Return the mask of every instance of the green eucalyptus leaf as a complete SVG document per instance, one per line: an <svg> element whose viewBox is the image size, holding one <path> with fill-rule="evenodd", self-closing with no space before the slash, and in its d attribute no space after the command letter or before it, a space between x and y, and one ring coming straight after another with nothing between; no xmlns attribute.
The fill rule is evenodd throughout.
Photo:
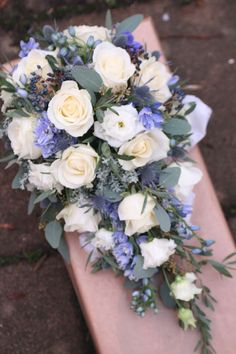
<svg viewBox="0 0 236 354"><path fill-rule="evenodd" d="M34 202L37 196L36 192L34 191L32 191L30 196L28 206L28 215L31 215L33 211L35 206Z"/></svg>
<svg viewBox="0 0 236 354"><path fill-rule="evenodd" d="M57 249L58 251L61 255L65 261L65 262L70 263L70 258L68 246L63 236L62 238L61 236L59 245Z"/></svg>
<svg viewBox="0 0 236 354"><path fill-rule="evenodd" d="M74 66L71 72L73 78L84 88L90 91L95 92L99 92L101 88L103 83L101 78L99 74L93 69L88 68L84 66Z"/></svg>
<svg viewBox="0 0 236 354"><path fill-rule="evenodd" d="M15 155L13 154L11 154L2 158L0 158L0 163L8 162L9 161L13 159Z"/></svg>
<svg viewBox="0 0 236 354"><path fill-rule="evenodd" d="M105 142L104 142L101 147L101 151L104 156L108 158L109 156L110 158L111 152L109 145Z"/></svg>
<svg viewBox="0 0 236 354"><path fill-rule="evenodd" d="M188 115L194 111L196 107L196 102L189 102L188 104L189 108L185 111L185 115Z"/></svg>
<svg viewBox="0 0 236 354"><path fill-rule="evenodd" d="M182 170L178 167L169 167L161 171L160 175L159 184L167 188L171 188L177 185L178 183L181 171Z"/></svg>
<svg viewBox="0 0 236 354"><path fill-rule="evenodd" d="M50 245L55 249L59 247L61 238L63 231L62 227L59 221L55 220L50 222L46 225L45 232L45 236Z"/></svg>
<svg viewBox="0 0 236 354"><path fill-rule="evenodd" d="M143 19L143 15L139 14L137 14L129 17L118 24L116 30L117 35L121 34L122 33L127 31L129 32L133 32L138 26L142 21Z"/></svg>
<svg viewBox="0 0 236 354"><path fill-rule="evenodd" d="M137 255L139 256L136 256L136 263L134 267L133 273L136 279L139 280L145 278L149 278L151 277L158 272L157 268L153 268L143 269L144 259L141 255Z"/></svg>
<svg viewBox="0 0 236 354"><path fill-rule="evenodd" d="M96 112L96 117L98 122L102 123L103 121L104 115L104 111L101 109L97 109Z"/></svg>
<svg viewBox="0 0 236 354"><path fill-rule="evenodd" d="M232 277L231 273L227 270L227 269L225 265L214 260L210 260L208 261L212 266L213 268L221 274L227 277L233 278Z"/></svg>
<svg viewBox="0 0 236 354"><path fill-rule="evenodd" d="M154 210L157 218L160 224L160 226L161 230L165 232L169 232L171 227L171 222L170 218L168 214L165 210L161 205L157 203L155 208Z"/></svg>
<svg viewBox="0 0 236 354"><path fill-rule="evenodd" d="M35 198L34 203L35 204L36 204L42 201L50 196L55 192L51 190L47 190L49 191L45 191L40 194L40 195Z"/></svg>
<svg viewBox="0 0 236 354"><path fill-rule="evenodd" d="M135 159L135 157L134 156L126 155L122 154L124 155L116 154L114 156L119 159L121 160L128 161Z"/></svg>
<svg viewBox="0 0 236 354"><path fill-rule="evenodd" d="M20 107L19 109L11 110L10 110L4 114L8 117L13 117L11 118L18 117L29 117L30 115L22 109Z"/></svg>
<svg viewBox="0 0 236 354"><path fill-rule="evenodd" d="M103 194L105 198L109 201L113 203L118 202L122 200L122 196L118 193L116 192L105 188L104 190L103 188Z"/></svg>
<svg viewBox="0 0 236 354"><path fill-rule="evenodd" d="M166 282L165 281L161 284L160 289L160 297L164 305L169 308L175 308L176 306L176 302L174 298L170 295L170 290Z"/></svg>
<svg viewBox="0 0 236 354"><path fill-rule="evenodd" d="M164 124L163 129L165 133L175 136L176 135L185 135L189 134L191 130L191 126L188 122L188 121L184 119L172 118L170 121Z"/></svg>
<svg viewBox="0 0 236 354"><path fill-rule="evenodd" d="M23 177L25 172L23 167L24 166L20 165L19 169L15 177L12 182L12 189L17 189L21 188L21 181Z"/></svg>
<svg viewBox="0 0 236 354"><path fill-rule="evenodd" d="M136 281L133 281L127 278L125 278L124 285L125 288L128 289L133 289L137 288L138 284Z"/></svg>
<svg viewBox="0 0 236 354"><path fill-rule="evenodd" d="M106 13L105 23L105 27L109 29L110 31L112 28L112 18L111 11L109 8Z"/></svg>

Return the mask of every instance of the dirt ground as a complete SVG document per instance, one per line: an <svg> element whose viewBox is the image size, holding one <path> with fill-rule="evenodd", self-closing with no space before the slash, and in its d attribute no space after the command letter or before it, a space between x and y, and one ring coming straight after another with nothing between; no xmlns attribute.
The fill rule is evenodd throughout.
<svg viewBox="0 0 236 354"><path fill-rule="evenodd" d="M1 165L0 172L0 343L0 354L95 354L92 342L62 259L49 248L37 226L37 211L29 218L26 213L28 196L24 191L11 191L11 181L15 174L15 168L6 171ZM180 6L180 1L168 0L160 0L143 3L135 3L127 7L112 10L115 21L139 12L153 17L156 28L161 38L165 53L173 69L177 68L177 72L198 90L188 92L198 95L213 108L214 112L208 131L208 135L200 145L218 196L233 234L236 234L236 166L235 162L236 150L236 88L235 84L236 72L236 0L206 0L198 1L199 7L194 0L188 6ZM17 56L17 25L12 30L0 25L0 61L5 62L4 54L11 59ZM95 11L87 14L73 16L69 13L57 20L58 27L62 28L70 24L104 24L104 11ZM28 0L25 4L34 8L47 9L47 1L43 0L39 2ZM39 20L32 16L32 26L39 25ZM169 21L165 22L162 17L164 13L169 13ZM4 148L0 144L1 156ZM208 238L214 238L213 234Z"/></svg>

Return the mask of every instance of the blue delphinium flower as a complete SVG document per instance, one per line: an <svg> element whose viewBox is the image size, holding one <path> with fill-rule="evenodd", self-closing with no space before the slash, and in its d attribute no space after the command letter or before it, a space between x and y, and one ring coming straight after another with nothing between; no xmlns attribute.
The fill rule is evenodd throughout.
<svg viewBox="0 0 236 354"><path fill-rule="evenodd" d="M112 224L116 229L120 229L122 227L122 223L119 219L118 213L118 209L119 203L115 202L116 203L113 203L107 200L104 196L100 195L95 195L93 199L93 207L101 213L106 217L111 219Z"/></svg>
<svg viewBox="0 0 236 354"><path fill-rule="evenodd" d="M128 240L128 236L122 231L117 231L113 233L113 236L112 234L115 244L117 245L121 243L127 242Z"/></svg>
<svg viewBox="0 0 236 354"><path fill-rule="evenodd" d="M133 255L133 245L128 241L126 242L124 242L120 243L113 248L113 254L118 264L120 269L125 270L127 266L128 266Z"/></svg>
<svg viewBox="0 0 236 354"><path fill-rule="evenodd" d="M39 47L39 43L35 41L35 39L31 37L30 38L28 42L25 42L21 40L20 42L20 46L21 50L19 54L19 57L22 58L27 56L32 49L37 49Z"/></svg>
<svg viewBox="0 0 236 354"><path fill-rule="evenodd" d="M144 186L148 186L155 187L159 182L159 178L161 170L161 166L160 163L156 162L154 162L149 164L148 164L143 167L138 169L138 171L142 185Z"/></svg>
<svg viewBox="0 0 236 354"><path fill-rule="evenodd" d="M131 32L127 31L126 31L114 38L113 42L116 46L124 48L129 52L131 56L135 54L138 54L142 52L143 50L143 45L139 42L135 41L134 37Z"/></svg>
<svg viewBox="0 0 236 354"><path fill-rule="evenodd" d="M139 113L139 120L143 125L146 130L150 130L154 128L161 128L163 123L163 117L161 112L156 109L155 110L154 112L151 108L152 107L144 107Z"/></svg>
<svg viewBox="0 0 236 354"><path fill-rule="evenodd" d="M64 131L57 129L48 118L46 112L43 112L42 116L38 120L35 130L35 145L41 148L43 157L46 158L58 152L59 151L64 150L68 147L76 143L78 141L74 138L68 134Z"/></svg>

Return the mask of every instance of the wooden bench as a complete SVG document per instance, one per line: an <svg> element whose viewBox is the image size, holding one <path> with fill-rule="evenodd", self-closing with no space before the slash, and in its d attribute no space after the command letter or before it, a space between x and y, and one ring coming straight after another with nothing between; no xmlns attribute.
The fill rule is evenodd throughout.
<svg viewBox="0 0 236 354"><path fill-rule="evenodd" d="M123 286L123 279L115 277L114 273L109 270L101 271L95 275L91 273L89 267L85 269L87 255L80 246L78 234L67 234L66 237L70 252L71 262L68 268L76 292L98 352L102 354L191 354L198 339L198 331L192 331L184 332L178 325L175 312L162 307L161 301L158 301L159 314L155 315L149 312L144 318L140 318L129 309L130 294ZM191 157L195 159L204 173L204 177L196 189L196 198L194 207L193 222L201 227L201 234L207 238L217 240L214 249L214 257L220 261L228 254L235 251L235 246L218 201L206 168L198 148L195 148L191 153ZM210 313L213 323L213 344L218 354L236 354L236 295L236 279L222 279L214 270L206 268L204 278L218 301L215 312ZM151 19L146 19L134 33L138 40L146 43L150 51L160 49L160 44L156 35Z"/></svg>

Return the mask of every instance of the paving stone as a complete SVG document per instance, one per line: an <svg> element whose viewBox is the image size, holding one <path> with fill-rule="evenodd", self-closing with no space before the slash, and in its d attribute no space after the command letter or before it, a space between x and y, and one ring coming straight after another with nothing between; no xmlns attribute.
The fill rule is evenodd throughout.
<svg viewBox="0 0 236 354"><path fill-rule="evenodd" d="M59 256L50 256L36 272L27 262L22 262L16 265L0 268L0 353L5 354L95 354L94 350L76 298L64 264Z"/></svg>

